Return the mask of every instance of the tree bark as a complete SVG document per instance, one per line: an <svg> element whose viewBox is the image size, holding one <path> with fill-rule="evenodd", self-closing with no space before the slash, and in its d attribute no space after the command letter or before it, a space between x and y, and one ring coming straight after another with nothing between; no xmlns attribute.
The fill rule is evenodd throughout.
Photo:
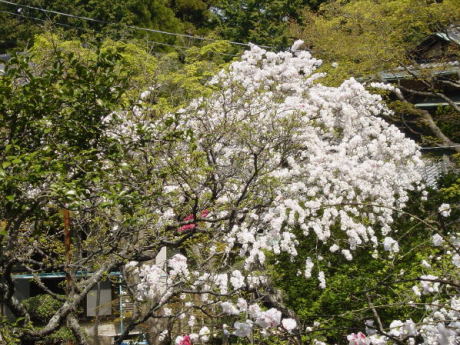
<svg viewBox="0 0 460 345"><path fill-rule="evenodd" d="M415 113L420 117L422 121L430 130L435 137L440 140L441 144L444 146L452 146L452 149L460 153L460 144L453 141L443 133L443 131L438 127L431 114L426 110L413 107L415 108ZM413 104L407 101L404 96L400 90L396 89L395 93L398 98L403 102L413 105Z"/></svg>

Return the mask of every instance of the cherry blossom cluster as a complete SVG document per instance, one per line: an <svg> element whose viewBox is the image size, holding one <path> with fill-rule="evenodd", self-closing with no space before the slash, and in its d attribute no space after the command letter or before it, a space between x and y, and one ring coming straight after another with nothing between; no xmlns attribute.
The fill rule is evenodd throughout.
<svg viewBox="0 0 460 345"><path fill-rule="evenodd" d="M195 344L199 342L203 343L207 343L209 341L210 337L210 331L208 327L205 326L200 329L199 333L192 333L188 335L177 336L175 340L175 344L178 345L190 345Z"/></svg>
<svg viewBox="0 0 460 345"><path fill-rule="evenodd" d="M369 331L367 336L362 333L348 335L349 345L389 345L395 343L395 339L410 345L420 344L425 345L454 345L460 343L460 298L454 297L447 303L443 303L436 301L426 306L427 316L422 319L421 322L417 323L410 319L405 321L397 320L392 321L386 335L377 334L375 330ZM421 342L416 342L417 337L423 340Z"/></svg>
<svg viewBox="0 0 460 345"><path fill-rule="evenodd" d="M331 246L331 251L340 253L351 261L353 251L359 246L369 243L377 248L381 245L385 251L398 252L399 246L391 236L394 209L403 209L408 199L408 191L421 187L419 170L422 165L417 145L405 137L397 128L386 123L380 116L390 112L382 103L380 96L369 94L360 83L350 78L337 88L324 86L318 81L323 75L314 71L321 63L305 51L272 53L255 46L243 55L242 59L217 75L212 82L218 90L212 98L195 100L183 113L191 116L186 126L191 126L203 150L212 155L216 176L223 176L243 167L238 165L241 161L251 162L259 149L258 158L262 163L258 174L271 179L277 188L269 195L261 190L260 199L266 198L271 206L262 210L249 210L243 221L234 225L226 237L229 251L238 244L240 254L247 256L246 268L265 262L264 249L277 253L283 251L295 256L298 242L293 230L300 227L305 236L311 236ZM255 171L250 167L237 173L240 183L236 183L223 190L217 203L233 203L245 188L244 179ZM345 233L347 240L339 242L335 240L334 231ZM306 264L305 276L310 276L311 263Z"/></svg>
<svg viewBox="0 0 460 345"><path fill-rule="evenodd" d="M216 89L212 96L193 100L190 105L174 114L175 131L187 134L181 141L169 144L172 149L156 151L156 167L179 173L164 177L162 197L166 206L152 210L157 216L155 226L171 227L170 237L191 236L197 233L206 233L206 247L201 254L208 257L205 262L220 262L196 272L188 266L185 256L176 255L168 261L168 268L152 265L136 268L140 281L138 289L142 298L155 298L169 294L181 284L201 295L201 303L212 303L219 299L222 313L240 318L233 325L233 335L248 336L255 326L265 329L279 328L291 333L296 326L296 320L282 317L281 311L271 308L267 310L244 299L240 292L263 285L266 280L262 274L267 252L277 254L284 252L296 257L299 239L296 233L301 232L308 241L320 241L331 252L352 261L355 249L364 246L393 253L399 252L399 245L392 236L394 211L404 209L410 191L423 189L420 172L423 165L418 147L415 142L407 138L395 127L384 121L381 116L389 113L380 96L371 94L357 80L349 79L337 88L320 84L323 74L315 72L321 63L306 51L298 50L301 44L297 42L290 51L275 53L253 46L237 61L216 75L209 84ZM154 133L162 128L157 119L150 122L137 108L134 117L140 117L141 125L119 129L128 137L127 129L150 131L150 137L162 138ZM316 277L320 288L327 288L327 278L313 257L307 259L303 270L305 278ZM242 261L239 269L231 268L235 261ZM442 207L441 214L448 214L448 208ZM188 301L187 307L193 307L194 302Z"/></svg>
<svg viewBox="0 0 460 345"><path fill-rule="evenodd" d="M169 259L166 268L156 264L147 264L139 265L138 262L132 261L125 265L125 269L139 278L136 287L136 295L139 300L149 299L152 300L156 300L160 299L167 300L170 296L172 292L172 287L176 284L189 279L190 275L187 263L187 258L180 254L176 254Z"/></svg>

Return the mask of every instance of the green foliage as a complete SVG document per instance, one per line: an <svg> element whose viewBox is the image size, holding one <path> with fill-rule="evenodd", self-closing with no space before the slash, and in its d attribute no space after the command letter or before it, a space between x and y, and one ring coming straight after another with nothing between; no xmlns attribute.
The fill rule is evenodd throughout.
<svg viewBox="0 0 460 345"><path fill-rule="evenodd" d="M378 1L368 0L354 0L350 1L334 1L323 4L317 14L305 9L302 22L291 27L292 35L304 39L318 57L329 63L338 62L338 67L332 70L336 81L352 76L363 76L370 75L408 63L410 64L409 55L421 41L434 32L441 31L448 25L459 19L460 5L456 0L435 1L403 0Z"/></svg>
<svg viewBox="0 0 460 345"><path fill-rule="evenodd" d="M68 342L75 342L76 340L72 333L70 329L66 327L60 327L59 329L43 339L37 342L37 345L59 345Z"/></svg>
<svg viewBox="0 0 460 345"><path fill-rule="evenodd" d="M0 78L0 195L0 216L2 227L0 235L0 275L12 274L6 267L5 262L18 262L31 247L40 251L40 265L38 269L42 271L61 271L64 258L62 238L62 217L59 210L65 207L73 210L81 208L83 196L89 198L96 194L90 188L95 184L104 188L106 200L129 204L132 193L124 198L119 184L112 185L108 179L107 168L101 165L101 156L118 162L122 148L104 133L106 126L104 119L123 105L127 82L125 77L115 71L122 58L116 51L94 51L92 57L83 59L72 51L56 50L53 56L39 65L34 64L29 56L18 56L9 61L4 74ZM21 331L38 329L46 325L61 303L46 295L27 299L22 305L31 313L31 322L24 323L25 318L18 324L7 323L5 332L21 338ZM63 339L69 339L70 331L62 328L40 340L40 344L61 344ZM80 248L85 250L101 240L92 238L85 244L85 228L81 231L74 231L73 235L80 245L73 247L76 257ZM95 233L104 239L104 228L102 224ZM98 263L90 262L84 268L91 271ZM100 220L95 216L90 220L96 223Z"/></svg>
<svg viewBox="0 0 460 345"><path fill-rule="evenodd" d="M299 9L306 5L314 7L323 1L287 0L265 0L261 1L257 0L220 0L215 5L217 14L219 21L218 31L226 39L243 42L250 42L258 44L269 45L277 48L286 47L291 43L290 37L287 29L290 21L299 17Z"/></svg>
<svg viewBox="0 0 460 345"><path fill-rule="evenodd" d="M45 294L41 295L38 295L27 299L22 302L28 310L32 318L36 321L40 321L49 319L62 305L62 303L50 295Z"/></svg>
<svg viewBox="0 0 460 345"><path fill-rule="evenodd" d="M129 242L139 244L140 238L129 240L140 232L139 228L156 221L150 205L158 201L163 182L171 175L192 167L199 177L199 169L206 169L203 155L196 154L196 148L191 141L190 150L191 162L185 163L182 157L171 155L175 161L161 167L158 163L160 155L168 155L161 150L174 150L174 141L190 134L174 130L179 115L168 114L169 110L182 106L193 97L210 91L205 83L230 57L222 55L230 46L225 42L215 42L210 45L184 52L182 56L170 53L158 59L135 45L106 41L98 48L85 47L78 41L63 41L52 35L38 37L30 55L16 57L9 62L0 80L0 192L4 197L0 199L0 246L12 248L1 252L1 263L21 259L17 252L27 254L26 247L40 251L40 270L54 271L61 270L65 256L62 240L62 208L70 209L74 227L72 233L72 258L80 270L92 271L100 267L113 243L113 218L126 231L121 241L123 247ZM146 108L142 116L158 120L157 124L165 139L151 138L151 132L138 125L140 140L114 139L104 120L112 114L114 123L119 123L119 116L126 116L125 123L138 114L130 110L142 104ZM55 308L54 304L38 306L38 298L26 303L39 314L33 316L30 325L22 325L16 329L37 329L47 323ZM155 228L155 235L149 235L150 230L143 232L142 238L150 247L159 236ZM139 101L139 95L147 85L153 86L151 95ZM175 236L175 232L165 231L164 238ZM184 213L190 211L190 204L184 203ZM131 154L143 149L146 154L138 155ZM88 252L99 253L81 258ZM0 273L5 272L5 267L0 265Z"/></svg>
<svg viewBox="0 0 460 345"><path fill-rule="evenodd" d="M27 299L22 302L29 312L33 321L40 325L40 324L49 320L62 305L62 302L46 294L42 294ZM59 329L43 339L42 339L36 344L43 345L49 345L60 344L64 341L69 340L74 340L71 330L66 327L60 327Z"/></svg>
<svg viewBox="0 0 460 345"><path fill-rule="evenodd" d="M458 173L451 173L444 176L444 177L440 184L440 191L439 195L437 199L438 202L443 202L451 204L456 205L460 204L460 177ZM452 157L456 165L457 169L460 165L460 154L457 154ZM456 210L453 211L456 212Z"/></svg>
<svg viewBox="0 0 460 345"><path fill-rule="evenodd" d="M133 99L139 96L140 92L150 89L152 94L147 100L151 105L152 111L164 113L185 105L192 98L208 94L212 89L206 85L207 81L233 58L234 48L226 41L216 41L200 47L193 47L180 53L170 53L157 56L152 55L139 41L124 42L108 40L102 42L99 48L101 52L109 54L118 54L118 58L114 66L115 73L126 80L126 97ZM33 62L36 69L46 69L49 61L53 59L55 54L71 54L84 63L94 63L97 59L97 47L85 46L78 40L67 41L52 33L45 33L36 37L35 42L31 50ZM66 67L71 71L73 66L69 63Z"/></svg>
<svg viewBox="0 0 460 345"><path fill-rule="evenodd" d="M132 29L132 25L156 30L199 35L236 41L270 45L278 48L290 45L290 36L287 29L290 20L298 20L300 10L304 5L314 10L325 0L266 0L262 1L248 0L130 0L81 0L77 1L63 0L46 1L42 0L17 0L16 3L93 19L94 21L65 16L55 13L46 13L36 9L5 4L0 4L0 18L4 24L0 42L0 51L25 48L32 45L36 34L58 28L67 40L81 39L86 42L102 41L107 39L122 40L137 38L171 44L190 45L189 41L184 38L158 33ZM168 50L163 46L156 46L157 50Z"/></svg>
<svg viewBox="0 0 460 345"><path fill-rule="evenodd" d="M414 279L421 273L419 265L413 262L419 262L420 258L413 255L400 259L394 260L384 257L372 258L369 252L362 250L354 253L355 259L350 263L338 255L334 256L325 253L323 260L315 262L317 266L313 271L313 278L307 280L292 270L281 270L286 259L282 260L276 267L278 273L276 281L286 294L288 305L306 325L312 326L315 321L320 322L322 331L312 334L313 338L318 338L318 333L325 337L329 343L344 344L343 335L363 329L364 321L374 318L367 298L368 294L375 305L379 306L380 317L389 324L393 319L415 318L420 315L404 305L408 300L410 288L415 284L415 280L405 283L393 283L399 280ZM319 270L324 271L327 278L327 289L319 289L316 276ZM305 261L300 259L294 267L302 267ZM305 260L305 255L300 257Z"/></svg>
<svg viewBox="0 0 460 345"><path fill-rule="evenodd" d="M16 320L12 322L7 317L2 315L1 317L0 315L0 339L3 341L2 345L5 344L12 345L16 345L20 344L18 338L14 336L13 327L18 325L19 324L23 321L22 319Z"/></svg>
<svg viewBox="0 0 460 345"><path fill-rule="evenodd" d="M119 77L130 81L125 86L131 90L141 90L150 86L157 69L157 58L138 45L133 42L127 42L115 41L108 39L102 42L98 47L83 45L81 41L77 40L65 40L53 33L49 32L36 36L34 44L30 50L34 64L37 69L46 69L47 61L51 61L56 53L73 54L76 58L87 63L97 61L97 50L99 49L101 52L114 55L118 54L118 58L114 66L114 68ZM73 69L69 64L68 68Z"/></svg>
<svg viewBox="0 0 460 345"><path fill-rule="evenodd" d="M212 0L174 0L170 1L170 7L174 10L176 17L180 18L184 22L193 24L197 28L202 29L212 25L212 17L209 8L214 1Z"/></svg>
<svg viewBox="0 0 460 345"><path fill-rule="evenodd" d="M44 252L50 255L45 261L55 259L56 261L46 263L58 265L62 259L62 243L59 237L47 237L60 222L61 217L56 210L64 204L73 202L76 191L86 190L84 186L101 172L98 158L100 154L114 155L117 151L106 138L100 137L104 127L102 119L119 106L119 102L124 93L124 80L114 73L114 65L119 56L100 52L93 63L79 60L74 54L58 54L48 67L39 72L31 72L29 59L18 57L10 61L0 81L0 193L4 196L0 201L0 219L5 222L7 228L24 212L37 219L33 236L20 239L27 244L35 246L41 245ZM41 188L44 184L49 185L50 195L37 197L33 192L37 188ZM9 236L22 236L22 229L18 228L13 233L4 233L0 240L0 245L4 245ZM47 207L36 207L44 202ZM81 168L80 174L75 172ZM72 69L66 69L71 64Z"/></svg>
<svg viewBox="0 0 460 345"><path fill-rule="evenodd" d="M152 0L148 1L136 0L132 1L128 2L128 8L133 15L133 20L135 25L146 27L154 29L159 29L172 32L179 32L183 31L183 24L176 18L173 10L168 5L168 0ZM174 42L177 39L173 36L167 36L160 34L144 34L142 36L150 37L158 41Z"/></svg>
<svg viewBox="0 0 460 345"><path fill-rule="evenodd" d="M16 9L12 8L7 8L2 4L0 4L0 21L2 24L2 28L0 36L0 52L4 53L10 50L20 50L31 45L34 35L42 31L42 29L33 21L32 23L27 19L23 17L19 17ZM5 12L11 12L13 15Z"/></svg>
<svg viewBox="0 0 460 345"><path fill-rule="evenodd" d="M168 110L173 110L185 106L187 102L194 98L207 95L213 90L207 83L219 70L223 68L232 57L225 53L232 50L228 42L224 41L216 41L200 48L194 47L187 50L182 57L174 53L169 54L161 57L158 64L157 83L158 88L154 88L150 101L154 102L153 108L160 112L161 109ZM183 59L184 63L179 62Z"/></svg>
<svg viewBox="0 0 460 345"><path fill-rule="evenodd" d="M26 44L31 45L35 33L44 32L39 26L45 22L50 26L56 26L61 28L67 39L74 39L78 37L91 42L95 40L100 41L109 37L113 39L140 37L148 38L156 41L172 43L176 42L176 37L167 35L130 29L129 26L138 26L153 29L174 32L184 32L184 24L176 17L167 0L116 0L112 1L102 0L82 0L78 1L64 0L55 0L51 1L37 0L30 1L18 0L16 3L69 14L76 16L91 18L95 21L81 19L24 7L18 12L19 7L6 4L0 4L0 10L11 12L16 15L4 13L0 14L6 25L6 40L1 39L0 51L16 48L23 49Z"/></svg>

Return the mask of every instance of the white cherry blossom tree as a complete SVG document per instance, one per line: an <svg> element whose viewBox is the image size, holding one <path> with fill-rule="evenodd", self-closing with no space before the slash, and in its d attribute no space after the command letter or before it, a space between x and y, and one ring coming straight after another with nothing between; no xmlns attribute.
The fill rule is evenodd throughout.
<svg viewBox="0 0 460 345"><path fill-rule="evenodd" d="M314 59L307 51L297 51L297 42L290 51L273 53L254 46L237 61L214 77L210 84L216 89L211 97L197 99L174 115L177 130L188 134L158 161L171 172L166 179L162 195L170 206L159 214L159 223L170 230L170 246L181 244L182 252L171 257L166 267L136 262L130 263L130 269L141 281L131 287L131 291L148 310L144 317L165 318L186 318L196 312L215 317L233 317L234 323L221 331L248 338L257 327L264 334L293 334L298 323L274 296L264 266L267 253L297 255L298 240L295 232L299 230L309 241L322 243L322 248L352 261L355 249L366 246L377 251L398 252L398 242L392 238L393 217L406 206L409 192L423 189L419 168L423 165L417 145L380 117L389 112L378 95L372 95L359 83L351 78L337 88L321 85L322 75L314 71L322 62ZM327 276L321 271L313 278L311 273L314 263L310 258L302 269L306 278L317 279L319 288L327 287ZM192 333L191 338L198 339L204 335Z"/></svg>

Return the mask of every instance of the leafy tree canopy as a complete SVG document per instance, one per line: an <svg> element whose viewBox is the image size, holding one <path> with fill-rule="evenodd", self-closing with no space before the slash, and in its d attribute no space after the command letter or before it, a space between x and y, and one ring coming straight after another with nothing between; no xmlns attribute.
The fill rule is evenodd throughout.
<svg viewBox="0 0 460 345"><path fill-rule="evenodd" d="M290 36L287 29L290 21L295 19L299 19L299 10L304 6L308 6L308 8L314 8L323 1L293 0L265 0L261 1L253 0L219 0L213 9L219 20L219 24L216 30L220 34L227 39L244 42L248 41L253 43L272 46L276 48L287 47L290 43Z"/></svg>
<svg viewBox="0 0 460 345"><path fill-rule="evenodd" d="M115 69L119 75L129 79L129 85L126 90L126 94L136 98L141 92L151 89L150 101L154 107L163 113L184 105L191 99L207 93L212 89L206 84L216 72L234 58L235 48L225 41L217 41L198 47L193 47L182 51L158 54L153 51L141 40L133 40L125 42L106 39L100 43L99 48L101 52L118 54L119 58L116 63ZM36 36L34 44L29 50L36 70L45 69L50 67L48 62L53 60L55 53L71 53L81 61L92 62L96 61L98 52L95 46L84 44L79 40L66 40L56 34L46 33ZM66 67L72 69L70 65Z"/></svg>
<svg viewBox="0 0 460 345"><path fill-rule="evenodd" d="M61 0L45 1L41 0L25 1L16 1L19 4L95 19L91 21L38 10L27 7L21 7L5 4L0 4L2 10L15 13L15 16L7 13L0 14L7 25L5 31L8 38L0 48L2 50L18 47L22 47L27 43L31 44L33 34L43 30L30 24L34 22L40 24L46 22L63 28L68 38L81 37L92 42L95 38L103 39L109 37L116 39L131 37L145 37L157 41L171 43L176 41L177 37L131 29L128 26L136 26L172 32L183 32L185 28L184 24L175 15L167 0L152 0L148 1L136 0L117 0L113 1L97 0L87 0L77 1Z"/></svg>
<svg viewBox="0 0 460 345"><path fill-rule="evenodd" d="M0 3L0 17L4 24L0 50L21 49L32 44L34 34L43 32L43 24L60 27L66 34L66 39L82 38L86 41L102 40L108 37L116 40L137 37L170 44L177 43L188 45L197 43L188 39L164 34L135 30L129 26L137 26L157 30L226 39L236 41L270 45L277 48L286 48L290 43L288 28L289 21L299 19L301 8L305 6L315 10L323 0L266 0L262 1L246 0L231 1L225 0L117 0L113 1L101 0L54 0L50 1L38 0L29 1L23 0L15 0L14 2L24 7ZM90 21L49 12L45 12L25 6L35 7L95 19Z"/></svg>
<svg viewBox="0 0 460 345"><path fill-rule="evenodd" d="M342 78L370 75L406 64L411 64L414 50L428 35L437 32L444 32L449 25L459 20L460 16L460 3L455 0L433 1L404 0L396 1L350 0L352 1L333 1L322 4L318 12L313 12L307 9L303 12L303 21L291 26L291 33L298 38L302 38L318 57L329 63L337 63L331 74L339 83Z"/></svg>

